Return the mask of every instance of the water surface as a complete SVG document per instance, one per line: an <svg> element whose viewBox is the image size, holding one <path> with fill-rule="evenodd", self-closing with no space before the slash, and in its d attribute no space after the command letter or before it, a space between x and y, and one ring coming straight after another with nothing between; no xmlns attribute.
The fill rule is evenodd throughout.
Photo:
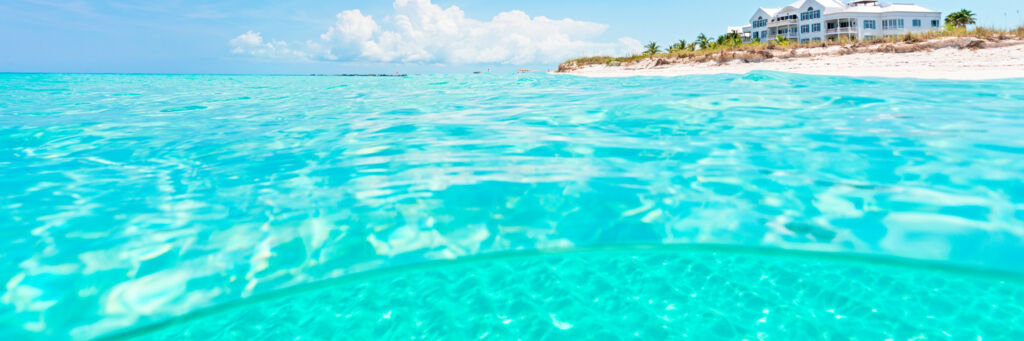
<svg viewBox="0 0 1024 341"><path fill-rule="evenodd" d="M603 340L697 339L702 340L910 340L915 339L990 340L1024 340L1024 281L1016 277L884 259L726 247L670 247L646 246L587 249L580 252L544 253L519 252L431 266L407 267L356 275L247 300L117 336L114 340L266 340L301 339L346 340L388 339Z"/></svg>
<svg viewBox="0 0 1024 341"><path fill-rule="evenodd" d="M547 75L432 75L395 78L248 76L2 74L0 80L0 281L0 335L24 339L86 339L141 327L200 310L302 285L369 271L502 252L622 245L711 244L900 257L981 270L1024 273L1024 129L1024 79L976 82L898 79L868 79L755 73L671 78L590 79Z"/></svg>

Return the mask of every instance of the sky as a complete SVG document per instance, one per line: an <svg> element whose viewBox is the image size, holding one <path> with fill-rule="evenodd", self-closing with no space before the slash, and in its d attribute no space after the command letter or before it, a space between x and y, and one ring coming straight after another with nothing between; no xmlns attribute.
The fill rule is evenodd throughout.
<svg viewBox="0 0 1024 341"><path fill-rule="evenodd" d="M588 55L623 55L639 51L642 44L653 40L664 47L682 38L690 41L701 32L715 37L731 26L743 25L758 7L783 7L791 1L717 0L648 0L637 2L590 0L416 0L332 1L302 0L282 1L246 0L193 1L189 0L122 0L116 1L0 0L0 72L186 73L247 74L422 73L465 72L492 69L497 73L526 68L548 71L566 59ZM976 12L981 26L1005 28L1024 25L1024 0L919 0L914 3L946 14L964 7Z"/></svg>

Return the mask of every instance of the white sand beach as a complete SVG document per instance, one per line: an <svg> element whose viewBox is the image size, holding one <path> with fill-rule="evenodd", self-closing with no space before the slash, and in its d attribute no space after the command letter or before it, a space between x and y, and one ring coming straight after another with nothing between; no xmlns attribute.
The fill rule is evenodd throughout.
<svg viewBox="0 0 1024 341"><path fill-rule="evenodd" d="M787 72L804 74L841 76L973 80L1012 78L1024 78L1024 41L1005 41L982 48L968 48L961 42L944 47L912 52L892 52L894 45L882 45L863 48L855 52L842 52L844 48L839 46L795 49L791 51L776 52L776 58L753 60L737 59L722 63L716 61L702 62L642 60L635 63L619 65L588 65L560 74L567 74L594 77L657 76L674 76L698 74L718 74L722 73L743 74L758 70Z"/></svg>

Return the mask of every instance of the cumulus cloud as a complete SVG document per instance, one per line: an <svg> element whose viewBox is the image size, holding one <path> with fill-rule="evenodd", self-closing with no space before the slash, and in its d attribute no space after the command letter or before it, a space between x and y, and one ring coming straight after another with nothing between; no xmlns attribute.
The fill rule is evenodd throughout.
<svg viewBox="0 0 1024 341"><path fill-rule="evenodd" d="M559 62L569 58L585 55L618 55L638 52L642 46L639 41L629 38L603 42L597 40L607 29L607 25L569 19L556 20L541 16L532 17L521 11L502 12L487 22L468 18L462 10L455 6L443 8L426 0L394 0L394 14L378 21L358 10L347 10L337 14L337 21L316 39L298 43L279 41L264 41L260 33L250 31L231 40L232 52L278 59L305 60L355 60L381 62L469 64L476 63L494 63L517 64Z"/></svg>
<svg viewBox="0 0 1024 341"><path fill-rule="evenodd" d="M273 41L265 42L259 32L249 31L238 36L230 41L229 45L233 47L232 53L239 54L248 54L278 59L288 59L309 60L318 58L318 56L325 54L326 49L317 42L309 41L303 44L297 45L282 41Z"/></svg>

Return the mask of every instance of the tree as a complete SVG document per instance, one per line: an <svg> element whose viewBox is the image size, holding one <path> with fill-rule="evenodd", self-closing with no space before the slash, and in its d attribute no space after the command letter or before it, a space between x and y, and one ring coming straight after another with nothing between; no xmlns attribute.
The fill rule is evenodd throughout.
<svg viewBox="0 0 1024 341"><path fill-rule="evenodd" d="M645 44L645 49L644 54L649 55L653 55L659 53L660 53L660 46L658 46L656 42L651 41L646 46Z"/></svg>
<svg viewBox="0 0 1024 341"><path fill-rule="evenodd" d="M947 25L958 28L966 28L967 25L976 24L976 18L974 13L966 9L962 9L959 11L951 13L946 17L945 22Z"/></svg>
<svg viewBox="0 0 1024 341"><path fill-rule="evenodd" d="M716 41L717 45L724 46L737 46L742 44L742 37L739 33L735 32L729 32L729 33L719 36Z"/></svg>
<svg viewBox="0 0 1024 341"><path fill-rule="evenodd" d="M690 51L694 51L697 47L699 45L695 42L687 44L685 40L680 40L679 42L681 51L682 50Z"/></svg>
<svg viewBox="0 0 1024 341"><path fill-rule="evenodd" d="M696 40L695 44L700 47L701 50L709 48L710 42L705 34L701 33L696 39Z"/></svg>
<svg viewBox="0 0 1024 341"><path fill-rule="evenodd" d="M670 46L669 49L670 52L681 51L686 50L688 46L686 41L684 40L679 40L678 42Z"/></svg>

